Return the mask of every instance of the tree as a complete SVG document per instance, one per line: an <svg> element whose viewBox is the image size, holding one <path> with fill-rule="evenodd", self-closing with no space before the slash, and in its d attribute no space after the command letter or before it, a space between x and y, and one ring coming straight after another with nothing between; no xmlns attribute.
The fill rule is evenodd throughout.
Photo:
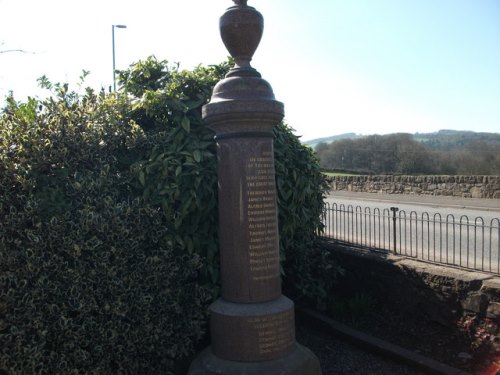
<svg viewBox="0 0 500 375"><path fill-rule="evenodd" d="M33 53L22 49L0 49L0 54L9 53L16 53L14 52L21 53ZM1 46L5 45L3 41L0 45Z"/></svg>
<svg viewBox="0 0 500 375"><path fill-rule="evenodd" d="M329 169L334 169L364 173L387 174L407 174L430 173L434 172L435 170L431 162L430 151L423 145L415 141L410 134L398 133L384 136L376 135L369 136L357 139L345 139L334 142L329 145L321 145L321 148L316 150L321 163L322 167Z"/></svg>

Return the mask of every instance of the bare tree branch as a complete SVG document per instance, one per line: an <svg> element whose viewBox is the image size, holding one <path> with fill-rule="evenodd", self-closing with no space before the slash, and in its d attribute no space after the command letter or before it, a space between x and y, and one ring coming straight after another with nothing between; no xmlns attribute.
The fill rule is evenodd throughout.
<svg viewBox="0 0 500 375"><path fill-rule="evenodd" d="M5 53L17 52L24 53L33 53L35 52L31 52L20 49L12 49L8 50L0 50L0 54Z"/></svg>

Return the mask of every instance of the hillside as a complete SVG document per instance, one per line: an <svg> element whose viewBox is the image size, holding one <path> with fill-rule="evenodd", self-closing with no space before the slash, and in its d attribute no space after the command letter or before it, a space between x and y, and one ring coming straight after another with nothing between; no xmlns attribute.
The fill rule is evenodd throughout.
<svg viewBox="0 0 500 375"><path fill-rule="evenodd" d="M500 146L500 133L491 133L467 131L447 130L439 130L438 132L430 133L416 133L411 135L413 139L430 149L439 150L447 150L472 144L479 142L483 142ZM302 142L314 149L318 144L323 143L329 144L336 141L344 139L357 139L369 136L368 135L364 136L353 133L343 133L343 134L320 138ZM398 133L388 134L393 135Z"/></svg>
<svg viewBox="0 0 500 375"><path fill-rule="evenodd" d="M322 143L326 143L328 144L338 140L345 139L354 139L362 136L352 133L345 133L343 134L315 139L302 142L303 144L308 146L314 149L318 144Z"/></svg>
<svg viewBox="0 0 500 375"><path fill-rule="evenodd" d="M472 175L476 174L495 175L500 175L500 134L494 133L479 133L468 131L441 130L435 133L418 133L414 134L400 133L385 135L376 135L347 137L344 133L341 138L329 137L322 140L333 139L330 143L324 141L317 143L314 148L320 160L321 166L328 170L347 171L356 173L393 174L461 174Z"/></svg>

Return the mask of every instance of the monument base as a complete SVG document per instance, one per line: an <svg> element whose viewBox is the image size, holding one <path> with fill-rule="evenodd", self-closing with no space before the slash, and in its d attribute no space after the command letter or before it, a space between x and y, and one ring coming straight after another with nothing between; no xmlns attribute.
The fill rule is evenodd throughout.
<svg viewBox="0 0 500 375"><path fill-rule="evenodd" d="M282 358L274 360L257 362L239 362L220 359L213 354L210 347L201 352L192 363L187 375L321 375L321 370L318 359L309 349L296 343L296 348L288 355Z"/></svg>

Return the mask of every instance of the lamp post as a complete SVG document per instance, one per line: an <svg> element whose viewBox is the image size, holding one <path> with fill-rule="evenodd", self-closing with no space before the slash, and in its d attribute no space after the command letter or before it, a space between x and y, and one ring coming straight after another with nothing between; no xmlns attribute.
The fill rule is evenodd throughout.
<svg viewBox="0 0 500 375"><path fill-rule="evenodd" d="M115 67L115 36L114 31L115 27L117 28L121 28L123 29L127 27L126 25L112 25L112 52L113 72L113 91L116 91L116 86Z"/></svg>

